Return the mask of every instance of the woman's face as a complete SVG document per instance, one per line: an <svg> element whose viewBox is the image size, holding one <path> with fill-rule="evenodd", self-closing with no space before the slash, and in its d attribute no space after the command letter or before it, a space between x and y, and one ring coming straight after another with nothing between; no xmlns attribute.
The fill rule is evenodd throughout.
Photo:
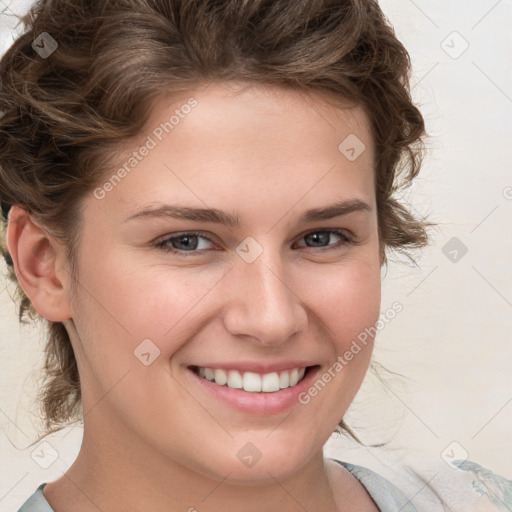
<svg viewBox="0 0 512 512"><path fill-rule="evenodd" d="M371 355L372 339L346 357L358 335L377 322L380 306L380 258L373 169L373 146L367 121L360 109L336 109L322 104L320 96L306 96L290 90L252 86L240 92L226 84L214 84L176 99L158 101L139 139L132 142L104 182L84 201L84 228L78 256L79 288L72 306L72 338L81 376L86 438L97 443L115 441L115 449L154 454L208 476L244 481L291 475L319 451L348 408L365 375ZM335 207L346 202L350 206L345 213Z"/></svg>

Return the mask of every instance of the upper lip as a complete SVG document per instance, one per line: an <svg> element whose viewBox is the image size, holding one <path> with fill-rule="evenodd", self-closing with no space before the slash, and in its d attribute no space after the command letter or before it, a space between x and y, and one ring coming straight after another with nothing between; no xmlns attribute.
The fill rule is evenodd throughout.
<svg viewBox="0 0 512 512"><path fill-rule="evenodd" d="M314 362L301 360L295 360L293 361L281 361L270 363L265 363L252 361L208 363L204 364L189 365L189 367L193 367L228 370L237 370L243 372L252 372L262 374L270 373L288 370L305 368L309 366L314 366L318 364Z"/></svg>

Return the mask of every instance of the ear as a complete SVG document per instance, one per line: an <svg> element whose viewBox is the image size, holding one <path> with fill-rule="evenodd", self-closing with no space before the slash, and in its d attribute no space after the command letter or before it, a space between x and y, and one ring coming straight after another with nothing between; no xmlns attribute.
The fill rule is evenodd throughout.
<svg viewBox="0 0 512 512"><path fill-rule="evenodd" d="M68 301L68 291L71 280L71 276L66 267L65 247L56 241L44 227L35 222L31 215L23 208L15 205L11 207L9 214L6 235L6 242L8 251L12 259L15 273L19 284L31 302L35 310L43 317L51 321L60 322L73 317Z"/></svg>

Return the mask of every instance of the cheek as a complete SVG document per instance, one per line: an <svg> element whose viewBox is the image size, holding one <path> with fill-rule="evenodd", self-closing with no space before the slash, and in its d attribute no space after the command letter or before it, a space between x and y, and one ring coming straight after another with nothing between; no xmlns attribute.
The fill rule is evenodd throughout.
<svg viewBox="0 0 512 512"><path fill-rule="evenodd" d="M331 266L322 274L317 271L315 279L316 286L308 288L307 294L317 314L326 328L325 334L333 340L338 354L344 352L359 335L377 322L380 313L381 293L380 267L372 262L361 261L356 263L345 262L338 266Z"/></svg>
<svg viewBox="0 0 512 512"><path fill-rule="evenodd" d="M162 340L174 339L176 333L180 333L180 340L191 323L189 318L196 317L202 306L202 301L215 286L225 271L219 267L206 269L158 264L150 265L125 253L116 258L109 257L106 264L94 270L86 271L83 276L83 281L87 288L87 294L82 293L90 311L89 315L97 318L103 329L115 339L121 338L133 348L146 338L154 340L157 344Z"/></svg>
<svg viewBox="0 0 512 512"><path fill-rule="evenodd" d="M187 313L200 298L199 294L193 293L185 281L175 277L152 275L138 275L119 264L116 269L103 267L104 274L82 272L80 302L74 320L79 339L75 345L81 380L84 411L94 411L90 421L105 418L123 418L139 431L152 430L146 419L154 417L155 411L165 416L167 427L176 429L185 413L174 405L173 413L169 418L162 408L162 399L167 404L187 403L187 398L180 387L176 385L169 372L168 361L186 340Z"/></svg>
<svg viewBox="0 0 512 512"><path fill-rule="evenodd" d="M133 372L133 376L143 367L142 354L149 352L151 360L164 355L164 348L161 343L163 333L172 329L186 313L194 299L193 293L186 297L187 287L180 279L172 279L173 286L168 286L170 279L138 269L123 263L122 258L106 258L107 263L94 267L90 265L84 265L80 273L80 286L78 292L78 300L73 318L79 339L75 351L82 368L81 376L95 382L104 392L114 386L127 371ZM165 351L170 352L174 347L166 347Z"/></svg>
<svg viewBox="0 0 512 512"><path fill-rule="evenodd" d="M306 407L308 418L325 418L324 428L326 436L334 430L339 421L345 414L360 387L368 368L373 348L373 328L379 318L381 293L380 268L371 258L368 263L360 260L351 262L347 260L335 268L326 269L324 275L317 273L316 287L308 292L314 303L314 312L318 318L317 324L322 330L322 335L330 349L329 359L331 363L320 372L312 382L310 387L299 397L299 401Z"/></svg>

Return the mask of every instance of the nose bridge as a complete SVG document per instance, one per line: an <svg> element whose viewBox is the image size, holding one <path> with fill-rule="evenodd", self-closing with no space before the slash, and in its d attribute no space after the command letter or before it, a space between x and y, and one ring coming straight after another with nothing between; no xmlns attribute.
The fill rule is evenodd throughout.
<svg viewBox="0 0 512 512"><path fill-rule="evenodd" d="M228 306L225 321L226 327L232 334L245 335L256 338L263 344L275 344L285 341L296 332L304 329L305 313L300 300L293 290L293 284L289 280L278 249L266 247L256 259L250 263L242 257L236 260L236 267L231 278L231 285L235 291L229 294L231 301Z"/></svg>

